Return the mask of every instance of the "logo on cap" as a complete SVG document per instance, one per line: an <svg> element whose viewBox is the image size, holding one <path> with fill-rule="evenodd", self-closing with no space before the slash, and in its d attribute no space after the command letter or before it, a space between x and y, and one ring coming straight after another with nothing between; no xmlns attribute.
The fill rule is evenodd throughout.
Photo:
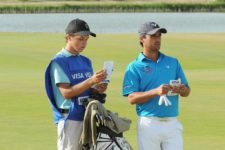
<svg viewBox="0 0 225 150"><path fill-rule="evenodd" d="M159 28L159 25L153 22L150 24L155 28Z"/></svg>

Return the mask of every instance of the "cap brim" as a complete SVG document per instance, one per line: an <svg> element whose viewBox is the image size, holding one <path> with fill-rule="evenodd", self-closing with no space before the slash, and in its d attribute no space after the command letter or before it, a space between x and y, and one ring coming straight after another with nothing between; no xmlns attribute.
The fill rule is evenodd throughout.
<svg viewBox="0 0 225 150"><path fill-rule="evenodd" d="M145 34L151 35L155 35L154 34L159 31L162 33L167 33L167 30L164 28L157 28Z"/></svg>
<svg viewBox="0 0 225 150"><path fill-rule="evenodd" d="M96 34L92 32L88 31L82 31L75 33L78 34L82 36L86 36L90 35L94 37L96 37Z"/></svg>
<svg viewBox="0 0 225 150"><path fill-rule="evenodd" d="M94 37L96 37L96 34L92 32L90 32L90 35Z"/></svg>

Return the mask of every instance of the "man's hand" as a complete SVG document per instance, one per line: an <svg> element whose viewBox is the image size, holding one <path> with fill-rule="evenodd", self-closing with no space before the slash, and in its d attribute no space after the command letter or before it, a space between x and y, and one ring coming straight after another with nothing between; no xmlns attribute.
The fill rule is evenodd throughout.
<svg viewBox="0 0 225 150"><path fill-rule="evenodd" d="M190 91L190 89L183 84L181 84L181 85L177 87L173 87L172 90L172 92L180 94L180 95L185 97L189 95Z"/></svg>
<svg viewBox="0 0 225 150"><path fill-rule="evenodd" d="M104 93L106 91L108 84L109 83L100 83L94 86L94 87L98 93Z"/></svg>
<svg viewBox="0 0 225 150"><path fill-rule="evenodd" d="M106 77L106 71L107 70L103 69L98 71L91 77L91 80L93 84L97 84L104 80Z"/></svg>
<svg viewBox="0 0 225 150"><path fill-rule="evenodd" d="M157 88L156 89L157 95L161 95L159 96L167 94L169 90L173 89L171 88L173 87L167 84L163 84L161 85Z"/></svg>

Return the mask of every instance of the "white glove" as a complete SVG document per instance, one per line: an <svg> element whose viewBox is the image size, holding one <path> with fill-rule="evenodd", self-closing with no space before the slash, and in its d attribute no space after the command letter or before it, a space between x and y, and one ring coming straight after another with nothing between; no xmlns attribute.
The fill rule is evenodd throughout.
<svg viewBox="0 0 225 150"><path fill-rule="evenodd" d="M162 95L162 97L161 95L158 103L158 105L163 105L161 104L165 103L165 106L171 106L172 104L168 98L167 99L166 95Z"/></svg>

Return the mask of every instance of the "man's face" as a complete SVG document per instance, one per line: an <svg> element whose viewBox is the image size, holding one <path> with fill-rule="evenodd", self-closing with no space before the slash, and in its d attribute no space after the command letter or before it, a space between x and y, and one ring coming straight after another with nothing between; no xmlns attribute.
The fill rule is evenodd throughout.
<svg viewBox="0 0 225 150"><path fill-rule="evenodd" d="M79 53L83 51L86 47L88 39L89 39L89 35L84 36L78 35L72 35L74 36L70 36L68 40L68 41L70 45L74 50L75 51Z"/></svg>
<svg viewBox="0 0 225 150"><path fill-rule="evenodd" d="M161 32L159 31L157 32L153 35L146 35L143 37L141 37L141 41L143 44L143 46L146 50L157 51L160 49L161 43Z"/></svg>

